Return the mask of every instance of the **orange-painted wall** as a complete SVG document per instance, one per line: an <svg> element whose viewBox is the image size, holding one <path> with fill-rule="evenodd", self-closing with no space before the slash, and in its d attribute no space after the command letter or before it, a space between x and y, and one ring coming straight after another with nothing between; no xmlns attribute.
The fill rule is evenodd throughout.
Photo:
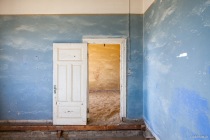
<svg viewBox="0 0 210 140"><path fill-rule="evenodd" d="M89 44L88 48L89 50L89 89L92 90L119 90L120 88L120 45L118 44Z"/></svg>

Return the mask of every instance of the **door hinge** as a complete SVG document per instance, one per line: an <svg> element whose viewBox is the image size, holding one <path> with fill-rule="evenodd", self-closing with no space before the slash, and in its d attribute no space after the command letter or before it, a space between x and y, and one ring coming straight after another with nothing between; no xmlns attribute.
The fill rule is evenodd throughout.
<svg viewBox="0 0 210 140"><path fill-rule="evenodd" d="M87 108L87 121L88 123L90 119L89 118L89 108Z"/></svg>
<svg viewBox="0 0 210 140"><path fill-rule="evenodd" d="M56 85L54 85L54 94L56 94L56 89L57 91L56 86Z"/></svg>

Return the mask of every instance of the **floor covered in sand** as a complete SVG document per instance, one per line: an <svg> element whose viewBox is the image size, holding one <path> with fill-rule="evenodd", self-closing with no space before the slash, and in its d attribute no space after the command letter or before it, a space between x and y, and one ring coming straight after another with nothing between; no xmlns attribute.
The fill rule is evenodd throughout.
<svg viewBox="0 0 210 140"><path fill-rule="evenodd" d="M89 92L89 116L88 125L113 125L120 124L120 91L95 91L93 92Z"/></svg>

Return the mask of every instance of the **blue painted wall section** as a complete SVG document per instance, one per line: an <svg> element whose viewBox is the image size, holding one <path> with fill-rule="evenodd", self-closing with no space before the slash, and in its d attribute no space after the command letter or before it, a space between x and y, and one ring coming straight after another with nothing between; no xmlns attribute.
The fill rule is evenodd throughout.
<svg viewBox="0 0 210 140"><path fill-rule="evenodd" d="M136 16L131 16L130 19L130 44L128 47L127 60L128 58L128 73L127 86L128 90L127 99L129 101L127 104L127 117L131 119L142 119L143 117L143 15L142 18L136 18ZM134 81L138 81L137 83Z"/></svg>
<svg viewBox="0 0 210 140"><path fill-rule="evenodd" d="M52 44L55 43L64 42L81 43L84 36L108 36L129 37L129 15L68 15L66 16L0 16L0 95L0 120L39 120L52 119L52 76L53 72L52 61ZM128 48L128 54L130 54L130 59L127 63L129 71L128 76L127 109L128 107L127 114L128 118L142 118L142 102L141 102L143 97L142 92L142 87L137 86L137 83L142 83L142 74L137 71L142 68L142 63L137 63L138 61L142 61L142 42L143 26L139 26L143 21L143 15L131 15L130 22L131 34L131 42L130 51Z"/></svg>
<svg viewBox="0 0 210 140"><path fill-rule="evenodd" d="M210 38L210 1L208 0L191 1L187 0L156 0L144 16L144 87L144 93L143 97L144 103L144 118L155 134L162 140L187 140L194 139L198 140L203 139L210 139L210 74L209 70L210 64Z"/></svg>

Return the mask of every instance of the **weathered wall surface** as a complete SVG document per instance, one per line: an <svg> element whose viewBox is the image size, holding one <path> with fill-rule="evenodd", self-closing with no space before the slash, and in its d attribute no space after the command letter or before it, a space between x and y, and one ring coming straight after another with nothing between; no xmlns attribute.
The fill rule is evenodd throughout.
<svg viewBox="0 0 210 140"><path fill-rule="evenodd" d="M120 45L118 44L88 44L89 58L89 89L90 91L105 90L120 90Z"/></svg>
<svg viewBox="0 0 210 140"><path fill-rule="evenodd" d="M143 114L143 16L139 18L135 17L139 15L135 15L130 17L130 42L128 46L127 53L127 90L128 88L127 96L127 100L130 102L127 102L127 114L128 118L135 119L137 119L142 118ZM140 108L139 109L139 110L136 109Z"/></svg>
<svg viewBox="0 0 210 140"><path fill-rule="evenodd" d="M191 1L187 0L157 0L147 12L144 17L144 118L148 124L161 140L179 140L202 139L210 139L210 68L210 38L210 1L208 0Z"/></svg>
<svg viewBox="0 0 210 140"><path fill-rule="evenodd" d="M81 43L83 37L92 36L104 36L127 37L129 36L129 18L130 20L130 40L131 44L128 48L127 53L129 56L127 63L128 67L127 80L127 118L142 118L142 100L143 96L142 91L142 78L142 54L143 46L142 48L143 21L143 15L131 15L131 18L127 15L68 15L54 16L50 15L36 16L29 15L27 16L0 16L0 95L0 120L39 120L52 119L52 95L53 91L52 82L53 69L52 64L52 44L55 43L66 42Z"/></svg>

